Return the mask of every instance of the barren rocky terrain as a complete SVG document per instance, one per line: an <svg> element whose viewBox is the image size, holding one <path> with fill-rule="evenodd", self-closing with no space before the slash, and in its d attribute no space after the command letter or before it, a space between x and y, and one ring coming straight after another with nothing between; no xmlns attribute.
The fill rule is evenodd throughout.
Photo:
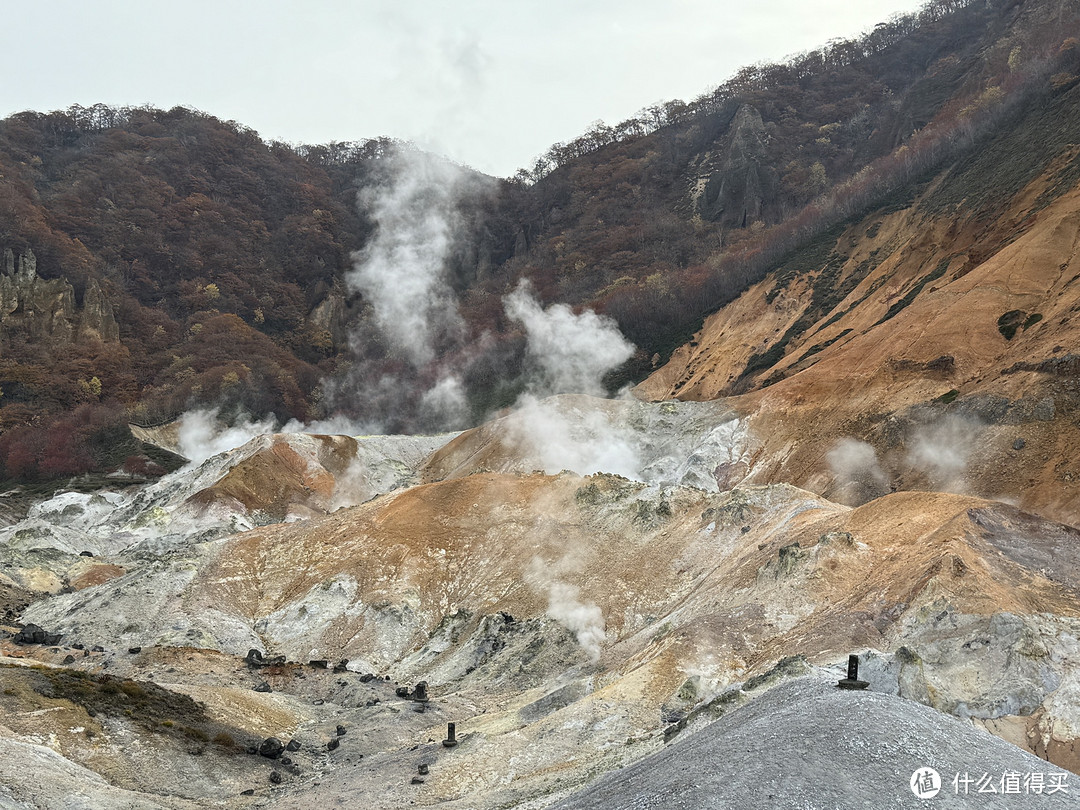
<svg viewBox="0 0 1080 810"><path fill-rule="evenodd" d="M571 440L539 459L509 416L455 438L374 440L287 435L264 437L133 493L56 496L4 531L2 581L34 601L19 620L60 636L19 644L12 625L0 649L4 791L14 807L345 806L361 795L369 806L526 807L591 806L574 795L599 775L635 763L676 775L659 757L678 756L671 740L701 738L717 775L749 767L711 720L719 717L752 737L761 712L775 713L778 735L814 747L796 721L824 709L775 711L773 702L826 701L832 712L864 696L827 698L850 653L859 655L879 712L917 736L945 767L1002 771L1040 766L1047 774L1080 767L1077 714L1080 563L1073 529L983 498L940 492L896 492L852 508L785 484L730 486L714 475L724 465L747 464L761 439L721 403L649 403L578 397L543 400L535 406L579 423L597 419L623 437L637 477L571 469L592 463ZM897 806L909 806L914 742L887 773L873 756L819 796L792 781L788 806L856 797L860 772ZM873 721L842 726L853 747L868 751L893 739ZM296 747L270 759L257 753L270 737ZM441 745L455 722L459 746ZM705 801L689 787L685 807ZM791 680L792 697L770 697ZM616 796L600 785L587 796Z"/></svg>

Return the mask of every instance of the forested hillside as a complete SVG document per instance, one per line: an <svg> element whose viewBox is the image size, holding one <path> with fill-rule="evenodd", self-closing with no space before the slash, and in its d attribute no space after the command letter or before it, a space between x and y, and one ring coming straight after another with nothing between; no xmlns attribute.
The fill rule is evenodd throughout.
<svg viewBox="0 0 1080 810"><path fill-rule="evenodd" d="M824 232L876 206L900 205L937 172L969 156L1073 86L1080 71L1080 7L1066 0L933 0L919 14L896 17L853 41L837 41L777 65L753 65L693 102L658 105L619 125L596 127L571 143L559 144L513 178L494 180L385 139L314 147L268 143L243 125L190 109L79 107L60 112L16 114L0 122L0 397L0 475L8 479L48 478L119 466L148 469L125 437L127 422L159 423L197 405L301 421L339 413L389 431L464 426L511 402L522 389L529 362L520 322L507 314L503 298L527 278L538 300L594 308L615 318L639 350L610 385L639 380L701 327L702 320ZM407 298L418 277L419 350L388 328L388 306ZM984 216L993 217L995 199L978 201ZM403 268L411 263L428 268L419 277Z"/></svg>

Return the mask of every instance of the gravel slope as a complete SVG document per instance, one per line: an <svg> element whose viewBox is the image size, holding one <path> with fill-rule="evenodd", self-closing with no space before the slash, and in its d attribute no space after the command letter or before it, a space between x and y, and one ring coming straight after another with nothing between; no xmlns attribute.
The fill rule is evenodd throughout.
<svg viewBox="0 0 1080 810"><path fill-rule="evenodd" d="M689 737L628 767L600 778L594 785L556 806L561 810L700 810L733 807L820 809L863 808L1074 808L1080 806L1078 778L958 719L913 702L881 693L844 691L818 677L810 676L783 683L753 702L726 715ZM908 785L914 771L928 766L939 771L943 784L936 798L918 799ZM1023 774L1044 773L1044 786L1062 777L1069 788L1064 791L1023 794ZM1008 771L1021 773L1020 794L1001 795L1001 776ZM978 793L978 780L987 772L998 794ZM958 793L952 782L957 774L974 778L965 797L961 780Z"/></svg>

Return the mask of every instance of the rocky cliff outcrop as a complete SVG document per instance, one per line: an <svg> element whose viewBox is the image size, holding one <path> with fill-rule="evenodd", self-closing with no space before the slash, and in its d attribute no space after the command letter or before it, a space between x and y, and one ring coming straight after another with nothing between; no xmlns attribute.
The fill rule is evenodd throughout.
<svg viewBox="0 0 1080 810"><path fill-rule="evenodd" d="M64 279L43 280L37 274L37 261L32 249L16 257L11 249L5 249L3 271L0 275L0 330L23 330L32 338L68 342L74 334L75 299L73 287Z"/></svg>
<svg viewBox="0 0 1080 810"><path fill-rule="evenodd" d="M745 227L761 219L768 199L774 192L776 183L775 172L767 163L765 148L768 137L759 111L748 103L739 108L731 125L728 139L720 154L706 156L693 194L696 211L705 219L733 227Z"/></svg>
<svg viewBox="0 0 1080 810"><path fill-rule="evenodd" d="M4 249L0 279L0 332L21 331L30 339L66 343L76 338L94 338L107 342L119 341L119 329L110 301L96 280L92 279L87 284L81 311L76 307L75 290L64 277L47 280L37 275L37 258L31 249L17 255L10 249Z"/></svg>
<svg viewBox="0 0 1080 810"><path fill-rule="evenodd" d="M96 280L92 279L88 282L83 299L83 306L79 324L78 333L80 337L87 337L96 338L104 342L114 342L119 340L119 327L114 315L112 306L108 298Z"/></svg>

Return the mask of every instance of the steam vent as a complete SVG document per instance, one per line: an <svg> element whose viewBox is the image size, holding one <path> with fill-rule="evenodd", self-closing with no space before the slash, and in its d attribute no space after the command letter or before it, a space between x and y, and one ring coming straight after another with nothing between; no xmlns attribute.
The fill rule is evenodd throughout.
<svg viewBox="0 0 1080 810"><path fill-rule="evenodd" d="M677 4L602 8L565 4L556 15L507 4L399 4L391 15L360 3L256 4L243 16L159 4L105 25L105 3L22 5L4 21L12 63L33 64L33 81L8 82L12 108L0 111L0 810L304 809L583 810L758 808L1080 808L1080 0L920 0L925 4L786 4L784 24L769 4ZM650 79L702 90L566 134L566 120L599 81L606 101L646 97L642 65ZM785 60L731 65L730 31L768 31ZM788 37L809 14L836 35L812 50ZM499 94L545 114L489 116L494 81ZM410 127L377 135L379 126L340 117L377 114ZM83 103L61 110L42 85L73 91ZM93 46L23 54L29 43L76 41ZM431 129L445 156L406 141ZM572 76L550 105L542 79ZM153 101L163 89L209 111ZM228 118L239 87L252 119Z"/></svg>

